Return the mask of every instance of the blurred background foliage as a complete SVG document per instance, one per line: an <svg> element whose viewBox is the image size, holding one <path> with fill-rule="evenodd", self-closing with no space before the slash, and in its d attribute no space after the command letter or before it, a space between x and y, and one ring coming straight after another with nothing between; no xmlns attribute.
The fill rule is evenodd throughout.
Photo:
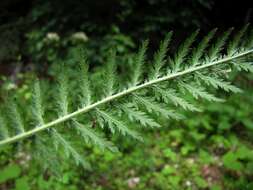
<svg viewBox="0 0 253 190"><path fill-rule="evenodd" d="M108 0L104 1L96 0L91 1L83 0L56 0L52 1L38 0L1 0L0 5L0 70L1 98L10 93L17 93L17 98L23 99L22 108L26 108L26 101L31 98L29 87L35 74L45 80L45 87L54 79L57 65L64 60L70 67L75 67L76 50L81 46L86 48L94 77L100 77L99 71L111 47L117 49L119 70L122 75L126 74L125 69L126 65L131 63L131 58L139 43L146 38L150 39L151 51L158 47L159 42L168 31L173 30L175 38L173 47L176 48L178 43L193 30L200 27L202 36L212 28L217 27L222 30L232 26L239 27L246 23L253 21L251 1L188 0ZM144 143L136 142L115 136L113 140L120 147L121 153L102 152L96 147L86 146L87 151L86 159L92 163L93 167L91 171L86 171L67 162L61 166L62 174L60 178L53 175L48 172L41 172L37 164L31 161L31 155L19 147L5 147L0 150L0 190L12 189L21 190L36 189L47 190L52 189L63 190L94 189L99 190L112 189L154 189L169 190L194 189L226 190L230 189L249 190L253 189L253 115L252 107L253 103L253 77L249 75L239 76L234 75L233 80L245 89L245 94L228 96L228 101L224 104L203 103L207 110L202 113L187 113L187 119L180 122L164 122L164 128L159 130L146 130ZM13 155L14 149L21 149L17 155Z"/></svg>

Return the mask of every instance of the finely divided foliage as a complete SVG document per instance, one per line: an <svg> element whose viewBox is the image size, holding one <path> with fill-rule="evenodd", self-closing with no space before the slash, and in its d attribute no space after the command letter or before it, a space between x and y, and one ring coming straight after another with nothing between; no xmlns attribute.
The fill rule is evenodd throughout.
<svg viewBox="0 0 253 190"><path fill-rule="evenodd" d="M171 56L166 55L172 36L172 32L168 33L154 56L151 70L146 71L146 53L148 42L144 41L134 59L133 72L129 73L131 79L124 88L119 82L116 65L116 50L110 50L104 72L105 79L101 87L96 87L96 81L91 80L87 59L85 52L80 53L79 62L79 69L76 73L76 79L79 89L76 100L72 101L70 81L64 64L58 77L56 100L56 118L48 120L53 115L47 116L43 94L39 79L34 82L31 113L27 114L31 116L33 126L28 126L27 119L22 118L17 105L12 99L8 99L6 107L8 111L5 118L3 114L0 115L0 146L28 139L32 141L38 156L45 160L49 166L53 153L61 149L67 157L71 157L77 163L89 168L89 164L80 153L81 149L76 148L75 144L91 143L103 149L108 149L112 151L118 150L100 131L107 130L107 138L108 132L126 135L138 140L143 139L134 126L139 126L155 128L161 127L160 118L177 120L184 119L183 110L190 111L201 111L198 105L200 99L205 99L209 101L224 101L208 91L210 87L236 93L243 91L228 81L227 72L233 70L253 72L253 33L246 24L237 34L230 29L220 37L215 37L217 29L211 31L195 46L197 36L199 31L195 32L181 44L175 54ZM95 96L97 88L102 88L103 95ZM77 140L75 135L69 135L72 130L84 141ZM45 143L52 143L53 146L46 146ZM56 165L51 162L51 166Z"/></svg>

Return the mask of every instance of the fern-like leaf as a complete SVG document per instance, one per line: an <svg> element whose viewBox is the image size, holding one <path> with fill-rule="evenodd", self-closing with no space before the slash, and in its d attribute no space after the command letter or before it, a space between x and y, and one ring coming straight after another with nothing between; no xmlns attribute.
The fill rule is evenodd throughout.
<svg viewBox="0 0 253 190"><path fill-rule="evenodd" d="M58 148L60 144L64 149L65 155L68 157L72 156L74 160L77 165L81 164L84 167L88 169L91 168L90 164L86 161L85 161L83 157L80 156L80 155L70 143L59 133L54 129L52 131L53 138L54 136L55 144L56 148Z"/></svg>
<svg viewBox="0 0 253 190"><path fill-rule="evenodd" d="M116 152L118 151L117 147L115 147L112 143L108 141L103 138L93 130L90 127L82 125L82 124L76 121L73 121L74 125L78 132L84 139L86 142L87 143L92 142L96 145L97 145L103 150L108 149L112 151L112 152Z"/></svg>
<svg viewBox="0 0 253 190"><path fill-rule="evenodd" d="M42 126L44 123L43 114L44 116L44 111L42 106L42 102L41 91L40 84L39 80L36 80L34 84L33 90L32 101L33 101L32 104L32 111L34 119L36 123L37 127L40 126Z"/></svg>
<svg viewBox="0 0 253 190"><path fill-rule="evenodd" d="M198 78L199 78L203 81L208 85L210 85L217 89L218 88L220 88L228 92L239 93L243 92L242 91L242 90L237 87L233 85L229 82L225 81L222 79L220 79L214 76L213 77L206 75L200 74L202 73L197 73Z"/></svg>
<svg viewBox="0 0 253 190"><path fill-rule="evenodd" d="M101 110L97 109L98 114L103 118L108 125L108 126L112 132L113 133L115 133L115 128L123 135L128 135L134 138L134 139L141 140L142 142L142 137L136 132L128 128L126 124L119 120L114 116L109 113L106 112Z"/></svg>
<svg viewBox="0 0 253 190"><path fill-rule="evenodd" d="M8 120L10 124L10 125L14 131L15 134L21 134L25 132L24 125L17 105L11 97L8 101L7 109L8 111Z"/></svg>
<svg viewBox="0 0 253 190"><path fill-rule="evenodd" d="M145 60L146 52L148 44L148 41L147 40L143 42L139 50L139 51L135 57L134 62L134 68L132 78L132 85L135 86L140 82L143 71L143 65Z"/></svg>
<svg viewBox="0 0 253 190"><path fill-rule="evenodd" d="M184 95L186 93L198 100L202 99L221 102L224 101L207 91L212 87L215 89L219 88L228 92L241 92L241 90L233 85L229 80L227 71L233 69L240 71L253 72L253 66L252 62L253 54L252 44L253 38L252 34L245 37L247 25L227 44L232 29L225 32L223 36L213 41L215 30L211 31L195 48L192 45L199 31L195 32L180 45L174 56L167 56L168 45L171 37L171 33L169 33L161 44L159 50L155 52L154 60L154 64L147 78L145 77L148 72L145 68L146 59L147 41L143 42L139 50L134 59L130 75L130 80L123 83L131 84L124 88L117 75L116 64L116 56L114 51L110 53L104 70L107 77L103 84L99 83L88 74L88 66L85 53L79 56L80 68L76 82L79 89L77 96L72 96L71 86L68 81L69 76L65 66L60 71L58 77L58 95L56 96L57 108L57 118L53 119L47 123L46 120L53 117L54 114L46 112L43 108L45 104L41 99L42 94L40 90L40 86L38 81L35 82L33 90L32 113L25 113L31 110L23 110L22 115L18 110L18 106L13 101L7 100L7 105L6 118L2 114L0 118L0 146L27 139L31 136L36 135L35 141L45 138L50 139L48 142L55 144L56 150L62 147L67 157L73 158L76 163L89 168L89 165L78 152L70 138L75 138L75 134L68 134L74 128L84 141L93 143L104 149L115 150L114 146L100 135L94 128L97 124L102 127L97 130L102 130L107 126L113 134L117 131L120 135L127 135L139 140L143 140L140 135L130 123L136 123L145 127L160 127L160 124L154 120L160 117L164 119L184 119L184 117L179 113L181 109L175 109L175 106L191 111L200 111L192 100ZM22 121L35 121L34 126L26 126L29 124ZM92 89L102 89L95 93ZM79 95L80 101L74 99ZM166 57L170 57L167 65ZM95 123L93 127L89 127L91 123ZM36 150L41 147L35 145ZM102 96L98 93L105 92ZM40 133L45 130L48 133ZM45 155L50 153L43 151ZM7 125L3 122L7 120ZM163 72L167 69L169 72ZM71 111L76 108L78 110ZM24 114L25 118L21 118Z"/></svg>
<svg viewBox="0 0 253 190"><path fill-rule="evenodd" d="M169 43L170 41L172 36L172 32L169 32L166 36L164 40L162 41L158 51L155 53L154 58L154 63L153 68L152 70L149 78L151 79L155 79L159 77L160 77L161 72L160 74L161 69L165 64L166 52L167 54Z"/></svg>
<svg viewBox="0 0 253 190"><path fill-rule="evenodd" d="M191 62L191 65L197 65L199 63L200 59L203 55L204 54L204 50L207 48L210 41L214 36L217 30L218 29L214 29L208 33L207 36L205 36L199 44L193 51L190 62Z"/></svg>
<svg viewBox="0 0 253 190"><path fill-rule="evenodd" d="M68 81L66 71L64 70L65 66L64 63L61 67L61 73L59 74L58 81L58 91L57 102L58 108L57 110L58 114L60 117L68 114Z"/></svg>
<svg viewBox="0 0 253 190"><path fill-rule="evenodd" d="M182 107L183 109L191 111L201 111L201 110L192 104L190 103L186 100L180 97L179 94L176 93L175 90L166 90L161 88L157 86L155 86L154 89L156 93L158 93L160 98L166 103L171 103L175 105L176 106Z"/></svg>
<svg viewBox="0 0 253 190"><path fill-rule="evenodd" d="M79 66L79 86L81 90L80 100L81 104L82 107L90 105L91 101L90 83L88 76L88 65L87 56L84 50L82 48L81 51L79 61L80 61Z"/></svg>
<svg viewBox="0 0 253 190"><path fill-rule="evenodd" d="M239 44L241 39L246 31L249 25L248 24L246 25L237 33L236 34L229 44L228 47L227 52L228 56L230 56L237 52L238 51L237 47L238 49L238 44Z"/></svg>
<svg viewBox="0 0 253 190"><path fill-rule="evenodd" d="M107 63L106 68L106 77L105 77L107 81L106 80L105 87L105 95L108 96L112 95L114 92L115 78L116 66L115 64L116 54L115 50L111 50L109 54ZM139 64L141 64L140 62Z"/></svg>
<svg viewBox="0 0 253 190"><path fill-rule="evenodd" d="M121 106L121 108L128 116L130 120L130 121L134 122L138 122L142 125L141 126L154 128L159 127L161 127L161 125L155 121L155 120L150 117L144 112L140 110L138 110L135 106L130 103L129 104L125 104Z"/></svg>
<svg viewBox="0 0 253 190"><path fill-rule="evenodd" d="M185 59L185 58L190 50L190 48L196 37L199 32L199 30L196 31L189 37L185 40L179 48L177 52L174 56L173 62L174 68L172 68L176 71L178 71L180 69L181 65Z"/></svg>
<svg viewBox="0 0 253 190"><path fill-rule="evenodd" d="M8 138L9 137L9 133L6 126L7 126L7 125L4 118L1 116L0 117L0 140L3 140Z"/></svg>
<svg viewBox="0 0 253 190"><path fill-rule="evenodd" d="M147 111L151 113L155 113L169 119L174 119L178 120L183 118L183 116L177 113L173 110L170 110L166 109L163 105L159 105L161 104L155 102L152 98L142 97L135 95L135 99L141 104L146 107Z"/></svg>
<svg viewBox="0 0 253 190"><path fill-rule="evenodd" d="M252 72L253 74L253 62L243 62L241 63L235 63L234 65L237 69L237 70L241 71Z"/></svg>
<svg viewBox="0 0 253 190"><path fill-rule="evenodd" d="M191 94L192 94L193 97L197 99L202 98L207 100L209 101L222 102L225 100L216 97L212 94L208 93L203 87L199 86L192 85L182 82L180 82L180 86L184 88Z"/></svg>
<svg viewBox="0 0 253 190"><path fill-rule="evenodd" d="M213 60L217 59L218 56L217 56L222 49L225 44L225 43L227 40L233 29L234 28L231 28L225 32L221 37L216 40L216 41L211 47L208 53L208 57L210 61L215 61Z"/></svg>
<svg viewBox="0 0 253 190"><path fill-rule="evenodd" d="M59 158L57 157L57 153L53 148L48 146L48 144L47 139L45 139L41 136L37 135L34 141L34 144L35 150L33 153L33 155L34 159L38 160L42 165L42 169L45 171L47 169L48 169L55 175L60 177L61 173L60 168L61 170Z"/></svg>

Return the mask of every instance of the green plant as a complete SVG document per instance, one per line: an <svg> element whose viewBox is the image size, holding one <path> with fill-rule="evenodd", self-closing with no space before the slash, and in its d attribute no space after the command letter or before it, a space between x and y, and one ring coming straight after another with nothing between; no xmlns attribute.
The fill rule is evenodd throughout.
<svg viewBox="0 0 253 190"><path fill-rule="evenodd" d="M253 71L252 58L253 51L252 47L253 43L252 30L249 35L245 35L248 26L244 26L228 43L228 47L224 48L232 29L230 29L222 36L213 42L208 50L208 46L215 34L216 30L212 30L197 46L190 51L198 32L197 30L179 46L178 50L173 56L166 58L168 46L173 32L168 33L155 54L151 65L146 65L146 51L148 44L147 40L143 42L130 67L129 79L125 80L116 75L116 63L117 59L114 49L110 52L106 66L99 77L88 77L88 66L85 52L80 52L80 70L74 75L78 75L78 82L69 79L69 71L64 64L60 67L57 85L52 87L58 89L52 93L56 98L56 114L52 113L52 104L46 109L42 96L41 88L38 79L34 84L31 110L25 110L20 114L18 105L10 97L6 102L7 115L8 121L2 116L0 122L0 133L1 137L0 146L15 142L21 143L24 139L31 137L35 151L39 151L37 157L53 167L58 165L54 163L55 157L55 152L62 148L59 154L64 154L68 157L72 156L75 162L89 169L89 165L78 152L83 141L78 141L75 137L73 130L87 142L91 142L104 149L117 150L113 144L97 132L97 125L113 134L117 131L123 135L128 135L138 140L143 139L134 129L133 123L145 127L160 127L161 123L155 120L158 118L179 120L184 118L180 110L201 111L198 107L201 98L210 101L222 102L223 100L206 91L206 87L212 86L216 89L223 89L229 92L241 92L241 90L227 81L230 70L235 69L241 71ZM35 125L27 127L23 125L32 121ZM189 93L195 100L189 98ZM57 127L62 124L65 128ZM76 88L80 90L71 91ZM55 146L48 146L50 143ZM69 139L74 139L71 143ZM9 127L4 123L8 123Z"/></svg>
<svg viewBox="0 0 253 190"><path fill-rule="evenodd" d="M120 145L120 152L102 151L98 147L90 145L82 145L88 154L84 157L92 164L92 171L88 171L78 166L73 166L72 162L65 162L61 166L61 179L47 172L41 172L41 169L37 162L33 162L25 159L30 158L30 153L21 150L13 157L15 150L14 146L1 147L6 150L0 152L0 165L1 171L12 170L10 165L19 166L22 171L17 178L7 179L1 182L0 179L0 188L10 189L20 180L26 179L30 189L94 189L98 190L115 189L128 189L134 185L137 190L167 189L171 188L178 189L229 189L233 190L242 189L252 189L252 168L250 171L250 160L246 159L237 159L240 153L239 149L247 147L249 157L252 151L252 130L246 126L252 127L252 109L250 109L253 102L252 95L252 88L250 80L246 80L253 74L249 74L243 75L237 75L236 80L232 79L238 85L243 86L246 92L229 95L225 104L216 103L204 101L201 106L205 108L205 112L188 112L185 115L186 119L179 121L162 122L163 128L158 129L142 129L146 132L143 136L145 143L137 143L129 138L122 139L121 136L114 135L112 141ZM245 167L239 170L231 170L222 165L223 161L223 156L230 152L233 152L233 156ZM209 187L203 187L204 183L198 178L204 178ZM138 178L140 182L134 183L129 183L134 179ZM6 177L6 172L0 172L0 176ZM246 86L242 81L241 77L248 82ZM180 181L177 186L172 186L176 181Z"/></svg>

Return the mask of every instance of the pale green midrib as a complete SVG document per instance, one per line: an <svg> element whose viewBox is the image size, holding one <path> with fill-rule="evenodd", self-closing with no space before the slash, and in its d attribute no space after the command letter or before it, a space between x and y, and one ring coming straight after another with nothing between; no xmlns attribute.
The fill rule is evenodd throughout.
<svg viewBox="0 0 253 190"><path fill-rule="evenodd" d="M200 65L192 68L191 67L183 71L176 72L163 77L152 80L134 87L132 87L128 89L113 95L105 98L95 103L80 109L76 111L64 116L42 126L34 128L34 129L28 131L17 135L6 139L1 141L0 142L0 146L6 144L18 141L19 140L26 138L35 134L39 132L47 129L53 126L64 122L80 114L88 112L88 111L97 107L101 105L124 96L141 89L145 88L154 84L181 76L195 71L210 67L219 64L230 61L237 58L242 57L253 52L253 49L246 51L235 55L230 57L226 57L217 61L212 62L207 64Z"/></svg>

